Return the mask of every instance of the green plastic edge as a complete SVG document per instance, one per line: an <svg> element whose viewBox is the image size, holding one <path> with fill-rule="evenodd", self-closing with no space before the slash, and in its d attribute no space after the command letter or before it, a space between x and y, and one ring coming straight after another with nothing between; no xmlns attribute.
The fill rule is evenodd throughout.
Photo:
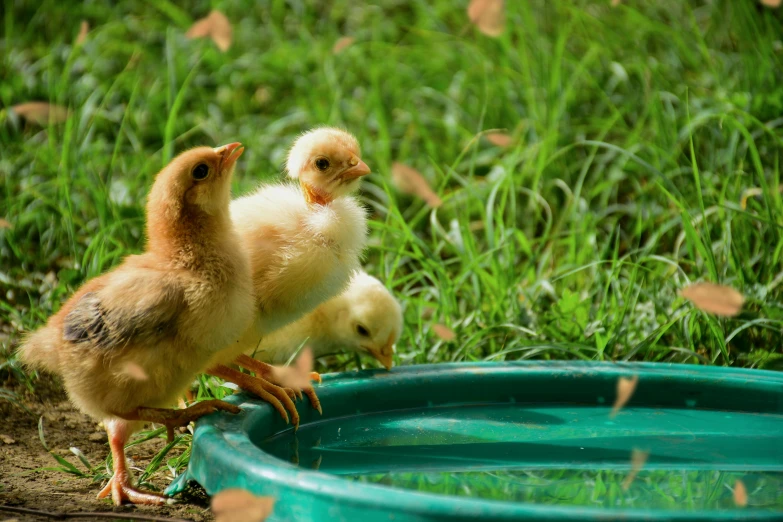
<svg viewBox="0 0 783 522"><path fill-rule="evenodd" d="M649 521L678 520L783 520L783 513L765 510L683 512L670 510L606 509L530 504L465 498L399 490L376 485L351 482L328 474L303 469L268 455L251 442L248 430L266 428L261 436L269 436L287 428L270 406L244 394L237 394L227 400L244 408L239 415L217 413L203 418L196 425L190 462L186 472L177 478L165 492L174 496L185 489L190 479L200 483L211 496L227 488L242 488L255 494L272 496L277 499L272 520L331 521L388 521L521 520L561 521L608 520ZM783 410L783 374L769 371L663 363L539 362L524 361L500 363L459 363L398 367L390 372L375 370L324 375L323 385L317 390L323 402L328 403L332 394L339 395L344 401L326 413L331 418L355 413L352 404L344 404L349 396L361 407L376 402L390 390L396 390L396 407L418 407L442 403L461 402L452 389L438 396L444 382L469 382L479 376L500 383L509 378L519 380L521 372L530 386L514 392L515 402L556 402L589 403L594 394L613 396L617 377L639 375L639 385L629 405L686 407L697 395L701 408L781 414ZM459 386L476 402L487 400L488 387ZM300 404L301 424L322 420L309 408ZM551 389L541 391L541 385L548 382Z"/></svg>

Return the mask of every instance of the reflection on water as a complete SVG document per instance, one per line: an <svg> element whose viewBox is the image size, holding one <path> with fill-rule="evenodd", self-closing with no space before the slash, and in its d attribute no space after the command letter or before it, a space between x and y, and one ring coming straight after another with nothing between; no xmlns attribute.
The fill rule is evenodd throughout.
<svg viewBox="0 0 783 522"><path fill-rule="evenodd" d="M263 450L286 461L357 481L443 494L525 502L599 507L708 509L733 508L732 488L737 480L744 481L752 506L783 509L783 415L684 409L627 408L610 420L608 406L556 405L544 407L515 404L476 404L356 415L304 425L295 435L290 431L256 442ZM648 455L641 469L626 491L622 486L631 472L633 451Z"/></svg>
<svg viewBox="0 0 783 522"><path fill-rule="evenodd" d="M621 486L627 475L625 471L607 470L596 471L559 469L509 471L413 473L378 473L346 477L350 480L439 494L509 501L607 508L676 509L681 510L726 509L736 508L732 491L737 480L742 480L750 494L749 506L756 508L783 509L783 473L660 470L639 472L626 492Z"/></svg>

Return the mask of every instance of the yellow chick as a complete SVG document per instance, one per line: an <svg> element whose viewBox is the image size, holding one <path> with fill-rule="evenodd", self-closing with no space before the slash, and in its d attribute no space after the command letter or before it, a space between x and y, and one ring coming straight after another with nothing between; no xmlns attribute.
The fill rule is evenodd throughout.
<svg viewBox="0 0 783 522"><path fill-rule="evenodd" d="M343 351L366 353L378 360L387 369L392 369L394 348L400 337L402 329L402 311L398 302L381 282L362 270L353 276L346 291L319 306L311 313L263 338L258 348L247 352L256 359L270 363L277 364L287 363L303 343L311 348L315 357Z"/></svg>
<svg viewBox="0 0 783 522"><path fill-rule="evenodd" d="M287 422L289 413L294 425L298 425L299 417L292 400L294 392L277 387L270 365L255 360L244 353L257 347L263 337L296 320L344 290L353 274L360 268L360 257L366 244L367 228L365 210L351 194L358 189L361 177L370 173L369 167L361 160L359 144L351 134L335 128L317 128L306 133L296 140L288 155L286 167L289 177L299 182L261 186L256 192L232 202L230 208L232 219L250 260L256 305L255 321L239 342L222 352L208 373L230 381L270 402ZM255 372L260 379L251 382L246 375L225 365L232 363ZM304 390L314 407L320 411L317 397L311 387Z"/></svg>
<svg viewBox="0 0 783 522"><path fill-rule="evenodd" d="M74 405L105 424L114 462L114 474L98 498L111 497L117 506L124 501L143 504L163 504L167 497L133 488L123 448L132 433L148 421L165 424L171 438L174 427L185 425L200 416L218 409L238 413L237 407L222 401L203 401L183 410L163 409L173 405L196 376L204 371L211 358L248 327L254 312L250 265L231 223L229 212L230 184L236 161L244 150L238 142L216 148L200 147L179 155L158 174L147 201L147 247L143 254L129 256L115 269L85 283L42 328L28 336L20 348L20 359L28 365L59 374Z"/></svg>

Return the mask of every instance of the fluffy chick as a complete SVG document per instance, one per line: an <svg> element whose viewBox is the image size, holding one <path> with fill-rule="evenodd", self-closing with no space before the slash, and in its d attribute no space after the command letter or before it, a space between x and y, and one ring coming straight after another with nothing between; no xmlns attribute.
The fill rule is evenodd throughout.
<svg viewBox="0 0 783 522"><path fill-rule="evenodd" d="M359 144L351 134L335 128L317 128L301 136L290 149L286 165L289 177L299 182L266 185L249 195L233 201L230 207L231 217L250 260L256 305L256 318L240 341L221 353L209 373L222 377L269 400L287 422L289 413L298 426L298 414L291 399L292 391L282 392L274 386L274 376L269 366L243 354L255 348L263 337L296 320L345 289L351 277L360 267L360 257L366 244L367 228L365 210L351 194L358 189L361 177L370 173L369 167L361 160ZM251 381L243 374L226 366L232 362L256 373L262 382ZM314 407L320 410L314 391L310 388L304 390ZM276 400L267 399L271 392Z"/></svg>
<svg viewBox="0 0 783 522"><path fill-rule="evenodd" d="M322 304L306 316L263 338L257 350L248 350L248 354L259 360L276 364L287 363L305 341L315 357L343 351L366 353L378 360L387 369L392 369L394 346L400 337L402 329L402 312L399 303L381 282L363 271L355 273L345 292Z"/></svg>
<svg viewBox="0 0 783 522"><path fill-rule="evenodd" d="M119 267L84 284L42 328L28 336L19 350L22 362L60 375L73 404L106 425L114 464L114 474L98 498L111 495L116 505L128 500L135 503L156 504L166 503L165 496L141 491L132 487L123 449L130 435L148 421L166 424L170 437L174 428L217 409L238 412L237 407L221 401L204 401L184 410L168 410L199 372L203 372L211 358L246 329L254 314L250 266L232 226L228 210L231 177L242 148L238 142L218 148L200 147L179 155L158 174L147 201L147 247L144 253L127 257Z"/></svg>

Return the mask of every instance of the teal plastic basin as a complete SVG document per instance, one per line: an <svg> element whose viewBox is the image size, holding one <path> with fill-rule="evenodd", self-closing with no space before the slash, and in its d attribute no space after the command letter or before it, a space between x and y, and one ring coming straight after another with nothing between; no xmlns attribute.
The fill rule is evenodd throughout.
<svg viewBox="0 0 783 522"><path fill-rule="evenodd" d="M296 434L269 405L242 394L230 398L244 410L238 415L216 413L197 422L189 468L166 492L173 495L184 489L188 480L198 481L211 495L229 487L277 497L272 521L370 521L543 520L552 521L618 520L783 520L783 374L766 371L649 363L519 362L427 365L327 375L318 390L324 416L300 402L301 426ZM614 418L610 414L619 378L637 375L639 380L632 398ZM746 487L748 506L737 506L733 491L738 480ZM643 464L631 478L633 454L647 456Z"/></svg>

